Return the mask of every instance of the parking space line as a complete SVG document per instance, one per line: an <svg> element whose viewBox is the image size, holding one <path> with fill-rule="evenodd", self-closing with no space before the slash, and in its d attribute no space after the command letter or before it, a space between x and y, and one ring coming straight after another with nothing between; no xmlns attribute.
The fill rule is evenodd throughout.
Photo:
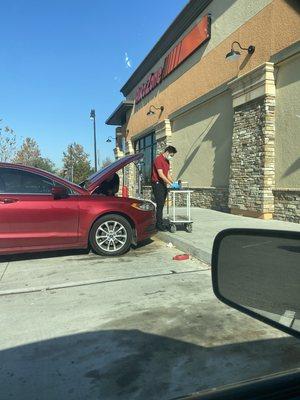
<svg viewBox="0 0 300 400"><path fill-rule="evenodd" d="M122 278L106 280L103 281L95 280L79 282L70 282L70 283L54 285L41 287L31 288L24 288L12 290L2 291L0 292L0 296L16 295L20 294L24 294L38 292L44 292L53 290L64 289L79 287L92 285L112 283L134 280L142 279L159 277L164 276L175 276L194 273L199 273L210 270L210 268L206 269L201 269L185 271L178 272L175 274L171 271L167 273L148 275L126 278Z"/></svg>
<svg viewBox="0 0 300 400"><path fill-rule="evenodd" d="M9 262L7 262L2 273L0 278L0 282L1 282L6 272L9 265Z"/></svg>

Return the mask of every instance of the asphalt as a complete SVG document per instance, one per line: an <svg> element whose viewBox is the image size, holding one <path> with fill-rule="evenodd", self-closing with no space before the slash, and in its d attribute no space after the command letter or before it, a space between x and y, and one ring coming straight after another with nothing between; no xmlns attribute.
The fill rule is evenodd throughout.
<svg viewBox="0 0 300 400"><path fill-rule="evenodd" d="M300 231L300 224L274 220L264 220L233 215L228 213L219 212L214 210L198 208L192 208L191 212L193 223L193 230L191 234L182 229L178 229L175 233L165 232L160 232L156 235L159 239L167 243L171 243L182 251L187 253L205 263L210 264L211 262L213 243L216 236L221 230L232 228L243 228L264 229L277 230ZM185 209L177 209L177 215L184 214Z"/></svg>
<svg viewBox="0 0 300 400"><path fill-rule="evenodd" d="M181 252L174 248L167 248L165 243L155 240L130 251L122 257L106 258L82 251L57 252L0 257L0 361L0 399L29 400L99 400L168 400L191 393L293 369L300 364L300 344L298 340L219 302L211 288L211 269L195 258L183 261L174 261L173 257Z"/></svg>

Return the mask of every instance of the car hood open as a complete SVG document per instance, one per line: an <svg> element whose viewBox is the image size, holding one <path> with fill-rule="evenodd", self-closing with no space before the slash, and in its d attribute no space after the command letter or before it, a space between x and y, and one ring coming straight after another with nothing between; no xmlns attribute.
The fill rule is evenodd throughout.
<svg viewBox="0 0 300 400"><path fill-rule="evenodd" d="M132 162L138 161L143 157L143 153L137 153L139 154L129 155L117 160L108 166L93 174L85 181L81 184L85 189L91 193L98 187L106 180L112 178L115 173L126 166Z"/></svg>

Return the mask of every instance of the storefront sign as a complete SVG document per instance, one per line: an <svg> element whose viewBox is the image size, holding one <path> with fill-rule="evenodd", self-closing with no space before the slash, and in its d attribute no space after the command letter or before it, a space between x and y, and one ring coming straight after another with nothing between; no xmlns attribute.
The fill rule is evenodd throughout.
<svg viewBox="0 0 300 400"><path fill-rule="evenodd" d="M182 63L198 49L202 45L208 40L210 39L210 33L211 19L209 15L206 15L171 51L167 56L164 61L163 67L160 67L156 72L151 74L145 83L138 88L136 93L135 100L137 104L161 83L161 81L169 75Z"/></svg>
<svg viewBox="0 0 300 400"><path fill-rule="evenodd" d="M151 74L146 82L141 86L137 89L136 95L135 99L137 103L145 97L154 89L159 85L162 79L163 68L161 66L156 72Z"/></svg>

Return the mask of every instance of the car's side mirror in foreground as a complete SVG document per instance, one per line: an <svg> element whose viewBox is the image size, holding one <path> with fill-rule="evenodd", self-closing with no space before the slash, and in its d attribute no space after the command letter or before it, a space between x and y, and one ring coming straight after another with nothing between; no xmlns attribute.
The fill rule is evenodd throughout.
<svg viewBox="0 0 300 400"><path fill-rule="evenodd" d="M68 197L68 193L66 188L60 186L56 186L52 188L51 191L54 198L56 200Z"/></svg>
<svg viewBox="0 0 300 400"><path fill-rule="evenodd" d="M300 232L247 229L229 229L219 233L215 239L213 247L212 264L212 276L214 292L218 299L230 306L289 334L300 338Z"/></svg>

